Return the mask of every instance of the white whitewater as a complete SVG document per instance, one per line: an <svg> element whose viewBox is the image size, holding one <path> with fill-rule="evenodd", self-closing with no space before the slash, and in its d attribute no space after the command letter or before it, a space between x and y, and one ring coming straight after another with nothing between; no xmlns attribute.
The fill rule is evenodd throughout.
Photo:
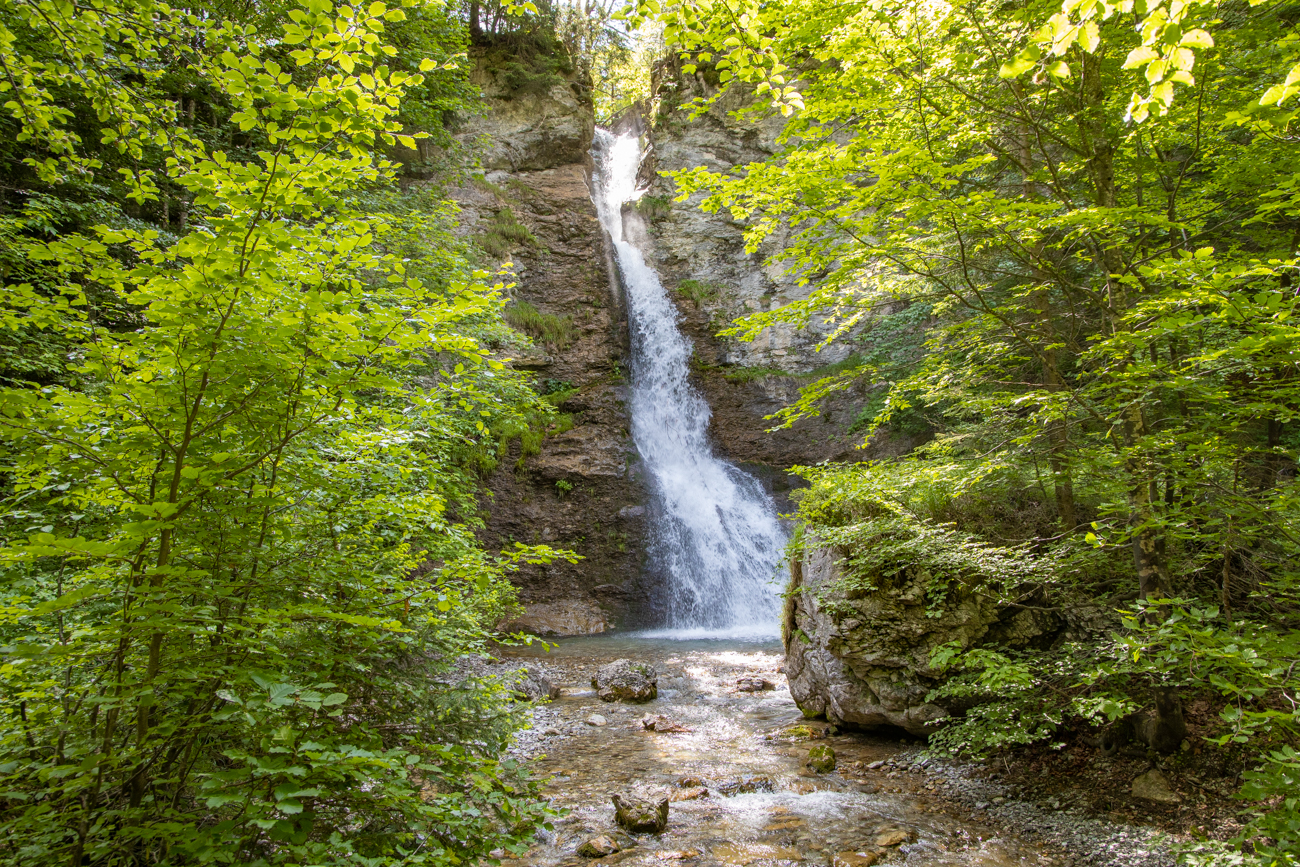
<svg viewBox="0 0 1300 867"><path fill-rule="evenodd" d="M638 135L618 135L597 129L593 149L595 172L593 197L601 223L610 236L627 305L631 339L632 435L652 484L650 565L664 575L671 594L665 602L667 628L655 634L674 638L771 637L778 630L779 592L775 578L786 539L771 499L755 478L714 455L707 433L711 408L688 380L691 345L676 326L677 312L653 268L648 265L627 229L639 226L634 210L624 214L623 204L637 198L636 178L642 154Z"/></svg>

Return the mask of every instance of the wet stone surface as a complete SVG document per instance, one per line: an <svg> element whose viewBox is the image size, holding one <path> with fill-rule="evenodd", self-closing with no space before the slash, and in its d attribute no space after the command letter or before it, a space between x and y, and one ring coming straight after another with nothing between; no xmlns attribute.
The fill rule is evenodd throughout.
<svg viewBox="0 0 1300 867"><path fill-rule="evenodd" d="M1009 801L992 785L966 778L961 768L921 760L917 744L857 733L839 734L822 722L805 720L788 695L779 645L726 642L673 642L609 637L565 640L548 653L521 648L562 690L559 700L534 708L534 728L521 734L513 753L532 760L549 781L544 789L555 807L568 810L525 856L502 862L513 867L574 867L593 864L651 866L891 864L999 867L1014 865L1133 864L1153 867L1171 862L1144 829L1122 829ZM588 685L597 667L624 656L657 668L659 698L642 705L607 704ZM634 789L671 800L667 829L661 834L630 834L616 824L611 795ZM821 744L834 749L837 770L822 774L807 765L810 749ZM617 842L619 851L597 858L577 854L583 844L602 835ZM641 723L647 712L671 719L687 731L655 732ZM767 679L776 689L749 691L738 688L745 677ZM596 728L585 721L598 711L609 723Z"/></svg>

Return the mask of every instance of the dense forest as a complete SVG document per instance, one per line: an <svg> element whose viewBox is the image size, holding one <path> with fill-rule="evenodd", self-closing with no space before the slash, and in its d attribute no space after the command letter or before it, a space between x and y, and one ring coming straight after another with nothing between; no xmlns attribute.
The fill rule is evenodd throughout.
<svg viewBox="0 0 1300 867"><path fill-rule="evenodd" d="M644 0L620 13L612 4L269 3L0 0L0 829L0 864L465 864L523 851L552 816L533 771L502 756L527 716L502 684L458 665L502 640L498 627L516 608L515 570L574 556L544 543L489 551L479 539L482 481L520 439L536 443L556 413L531 375L502 361L528 341L505 318L512 276L461 233L448 190L469 177L475 153L452 133L480 109L468 52L499 53L523 83L560 72L592 82L597 114L710 111L730 90L743 94L748 119L783 119L778 151L764 163L674 173L678 192L744 224L750 253L780 243L776 261L812 289L805 299L731 323L727 336L750 341L774 324L830 319L853 354L772 420L790 426L848 388L870 388L865 443L905 430L925 444L896 459L802 467L792 552L819 545L845 552L844 593L869 594L900 571L926 575L935 611L960 586L1012 605L1064 609L1100 604L1114 616L1108 639L1016 651L950 645L932 660L966 710L930 735L930 750L971 756L1051 742L1071 726L1110 732L1155 695L1210 696L1222 723L1208 745L1241 763L1246 818L1238 839L1187 850L1193 862L1283 864L1300 861L1300 492L1296 481L1300 434L1300 5L1284 2L1044 0L956 3L802 0ZM650 103L653 78L696 83Z"/></svg>
<svg viewBox="0 0 1300 867"><path fill-rule="evenodd" d="M771 324L831 316L857 363L809 386L778 420L789 424L856 380L876 384L869 438L904 429L927 432L929 443L898 460L806 468L797 545L830 545L849 553L844 591L863 595L906 569L929 577L928 604L940 609L957 582L1013 604L1069 608L1100 599L1119 614L1109 640L1013 654L955 645L936 654L935 665L954 675L940 691L972 702L970 711L930 739L946 749L984 751L1051 738L1065 724L1117 722L1161 687L1215 696L1222 709L1217 744L1248 763L1242 796L1256 805L1249 829L1265 863L1293 863L1300 851L1300 706L1296 705L1300 576L1295 454L1300 435L1296 386L1300 154L1296 147L1300 8L1286 3L938 3L643 3L639 15L662 18L682 72L761 96L751 110L787 115L782 148L771 160L720 173L703 168L677 173L678 189L745 221L751 251L787 230L778 259L815 288L807 300L741 319L731 333L750 340Z"/></svg>

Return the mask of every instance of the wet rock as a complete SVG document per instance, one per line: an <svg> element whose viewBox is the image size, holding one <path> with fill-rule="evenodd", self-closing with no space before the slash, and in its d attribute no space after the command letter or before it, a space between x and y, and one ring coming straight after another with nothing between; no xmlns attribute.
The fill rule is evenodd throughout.
<svg viewBox="0 0 1300 867"><path fill-rule="evenodd" d="M878 581L878 589L849 598L845 595L840 552L809 545L802 559L791 561L791 597L783 630L790 693L805 714L824 714L831 723L862 727L897 726L919 737L933 731L933 724L949 715L947 707L926 700L943 675L931 666L932 651L942 644L957 641L965 648L975 644L1011 648L1038 646L1051 641L1064 627L1058 615L1032 607L1010 608L971 591L954 590L937 618L925 602L931 575L923 568L907 568L891 579Z"/></svg>
<svg viewBox="0 0 1300 867"><path fill-rule="evenodd" d="M676 785L681 788L696 788L703 787L707 785L706 781L702 778L693 776L685 776L678 779Z"/></svg>
<svg viewBox="0 0 1300 867"><path fill-rule="evenodd" d="M560 688L554 684L534 667L526 666L515 673L512 685L513 695L520 700L533 701L553 700L560 696Z"/></svg>
<svg viewBox="0 0 1300 867"><path fill-rule="evenodd" d="M601 667L591 682L601 700L608 702L623 701L638 703L649 701L657 697L657 672L653 666L642 663L635 663L625 659L620 659Z"/></svg>
<svg viewBox="0 0 1300 867"><path fill-rule="evenodd" d="M717 786L716 790L721 794L728 797L741 794L750 794L760 792L770 793L774 791L774 785L772 779L766 776L749 776L725 782Z"/></svg>
<svg viewBox="0 0 1300 867"><path fill-rule="evenodd" d="M672 793L669 798L671 802L686 801L690 801L708 797L709 793L708 789L703 787L696 787L681 789Z"/></svg>
<svg viewBox="0 0 1300 867"><path fill-rule="evenodd" d="M889 848L908 843L915 839L915 832L907 829L894 828L883 831L876 836L875 843L877 846Z"/></svg>
<svg viewBox="0 0 1300 867"><path fill-rule="evenodd" d="M645 510L644 506L634 505L625 507L619 510L618 517L623 520L629 520L643 517L645 514Z"/></svg>
<svg viewBox="0 0 1300 867"><path fill-rule="evenodd" d="M617 841L610 837L602 835L588 840L581 844L576 850L578 855L588 858L596 858L614 854L622 850Z"/></svg>
<svg viewBox="0 0 1300 867"><path fill-rule="evenodd" d="M841 852L835 854L832 859L832 867L871 867L879 861L879 856L873 852Z"/></svg>
<svg viewBox="0 0 1300 867"><path fill-rule="evenodd" d="M739 692L758 692L775 689L775 685L771 680L756 676L743 676L737 679L736 685Z"/></svg>
<svg viewBox="0 0 1300 867"><path fill-rule="evenodd" d="M658 796L643 792L634 792L627 794L613 794L612 799L615 809L615 821L631 833L661 833L667 827L670 801L667 796Z"/></svg>
<svg viewBox="0 0 1300 867"><path fill-rule="evenodd" d="M578 601L532 604L525 606L525 614L500 625L503 632L521 632L543 636L567 636L597 634L606 631L611 625L605 612L593 603Z"/></svg>
<svg viewBox="0 0 1300 867"><path fill-rule="evenodd" d="M1168 780L1162 772L1157 769L1152 769L1134 779L1131 790L1133 797L1163 804L1178 804L1181 799L1171 788Z"/></svg>
<svg viewBox="0 0 1300 867"><path fill-rule="evenodd" d="M689 860L699 857L700 851L693 849L686 850L662 850L655 853L657 859L663 861L678 861Z"/></svg>
<svg viewBox="0 0 1300 867"><path fill-rule="evenodd" d="M607 725L607 719L603 716L599 714L591 714L585 721L588 726L601 727Z"/></svg>
<svg viewBox="0 0 1300 867"><path fill-rule="evenodd" d="M834 750L825 744L812 747L809 751L807 764L820 773L828 773L834 770L836 766L836 758Z"/></svg>
<svg viewBox="0 0 1300 867"><path fill-rule="evenodd" d="M644 730L665 733L687 733L693 730L664 715L655 715L647 714L640 720Z"/></svg>

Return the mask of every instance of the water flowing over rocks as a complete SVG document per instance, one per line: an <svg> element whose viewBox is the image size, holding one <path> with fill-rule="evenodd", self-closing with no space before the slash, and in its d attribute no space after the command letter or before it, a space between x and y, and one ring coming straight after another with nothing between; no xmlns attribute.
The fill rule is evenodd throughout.
<svg viewBox="0 0 1300 867"><path fill-rule="evenodd" d="M783 630L786 653L786 670L792 696L806 715L824 715L832 723L866 727L895 726L922 737L951 712L949 708L926 700L927 694L941 681L929 663L933 649L956 640L964 649L983 643L1014 648L1050 642L1064 625L1056 615L1026 607L1002 606L987 597L957 590L936 618L925 600L930 577L910 569L892 581L881 580L876 592L849 599L839 587L841 554L829 549L812 547L791 564L792 581Z"/></svg>
<svg viewBox="0 0 1300 867"><path fill-rule="evenodd" d="M1173 857L1151 829L1116 824L1078 809L1024 801L987 766L925 758L916 747L868 732L839 731L823 722L804 721L789 695L777 646L739 646L718 642L662 642L614 636L563 639L546 656L546 671L562 689L560 700L531 708L533 728L520 734L512 754L519 758L535 757L552 805L566 810L522 857L503 862L520 867L575 867L587 842L606 836L621 849L601 862L629 867L653 867L678 862L707 867L903 864L922 867L1173 867ZM685 724L692 731L665 736L643 728L643 708L603 703L588 683L598 668L622 657L642 660L659 671L660 696L644 708ZM610 795L637 792L669 798L671 816L663 833L632 835L615 821ZM805 767L812 739L835 750L837 768L822 774ZM773 680L776 689L753 693L736 692L734 682L745 675ZM594 709L609 718L606 726L591 727L582 722ZM520 648L531 660L542 651Z"/></svg>

